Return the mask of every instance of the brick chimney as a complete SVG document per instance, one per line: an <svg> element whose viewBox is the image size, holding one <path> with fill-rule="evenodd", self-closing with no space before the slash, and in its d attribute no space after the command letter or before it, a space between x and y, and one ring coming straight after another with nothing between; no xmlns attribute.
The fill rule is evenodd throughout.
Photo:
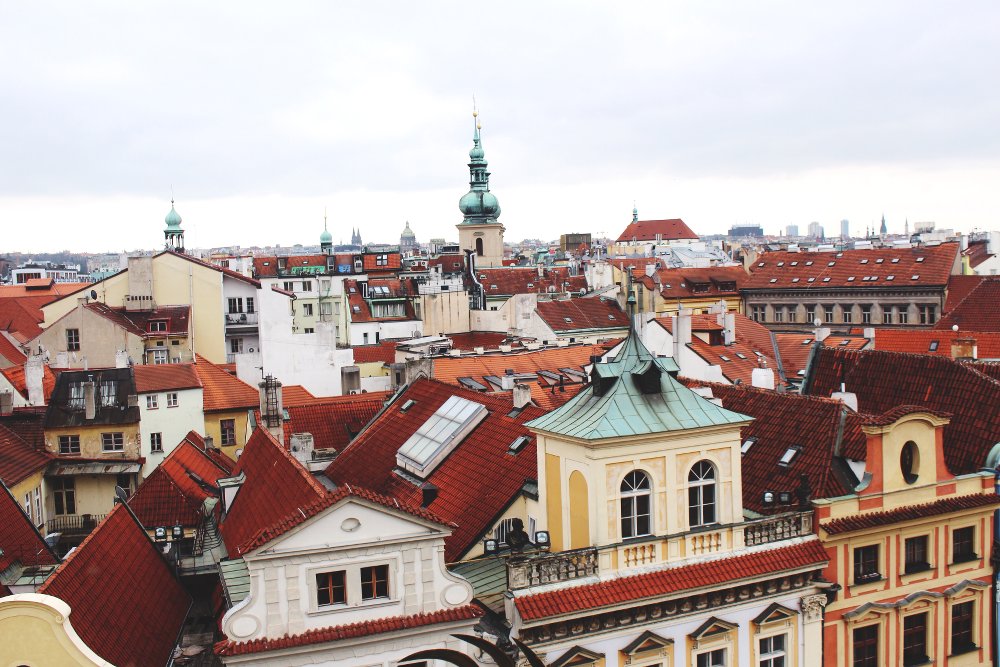
<svg viewBox="0 0 1000 667"><path fill-rule="evenodd" d="M977 343L975 338L967 337L953 339L951 345L951 357L956 360L963 359L968 359L975 360L978 356Z"/></svg>

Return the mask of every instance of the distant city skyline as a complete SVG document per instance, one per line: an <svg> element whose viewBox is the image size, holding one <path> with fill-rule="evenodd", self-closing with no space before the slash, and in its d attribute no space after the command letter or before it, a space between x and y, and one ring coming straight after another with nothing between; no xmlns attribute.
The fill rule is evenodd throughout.
<svg viewBox="0 0 1000 667"><path fill-rule="evenodd" d="M324 209L336 244L360 226L364 240L394 242L408 221L418 239L457 239L458 200L467 189L474 94L480 107L485 150L508 239L557 237L575 231L614 238L628 224L634 202L642 219L682 217L698 234L724 234L731 226L760 225L768 235L818 222L831 234L847 218L856 237L885 217L890 233L903 233L905 220L965 231L1000 227L1000 132L1000 91L983 83L1000 78L1000 46L994 38L1000 6L984 1L949 6L928 2L841 3L836 6L646 3L552 5L520 3L472 10L466 3L440 3L431 8L377 2L354 6L305 3L280 8L174 2L168 12L118 1L89 7L66 3L56 13L34 5L9 6L0 33L10 56L0 63L0 82L10 103L0 108L0 218L5 226L0 252L103 251L159 247L172 194L182 217L188 247L315 244L323 229Z"/></svg>

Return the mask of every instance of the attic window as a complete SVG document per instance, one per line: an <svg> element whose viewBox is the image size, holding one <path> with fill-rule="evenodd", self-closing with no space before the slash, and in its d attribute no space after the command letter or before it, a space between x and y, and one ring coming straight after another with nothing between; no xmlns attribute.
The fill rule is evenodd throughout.
<svg viewBox="0 0 1000 667"><path fill-rule="evenodd" d="M845 346L849 345L850 341L849 339L844 339L846 340L842 340L839 344L841 346Z"/></svg>
<svg viewBox="0 0 1000 667"><path fill-rule="evenodd" d="M937 340L932 340L930 343L929 347L929 351L932 352L938 351L937 350L939 346L939 341Z"/></svg>
<svg viewBox="0 0 1000 667"><path fill-rule="evenodd" d="M613 321L617 319L615 315L613 314L608 314L608 319Z"/></svg>
<svg viewBox="0 0 1000 667"><path fill-rule="evenodd" d="M919 263L923 262L925 258L923 257L918 257L914 260L918 263Z"/></svg>
<svg viewBox="0 0 1000 667"><path fill-rule="evenodd" d="M357 292L356 288L352 286L352 287L349 288L349 292L353 294Z"/></svg>
<svg viewBox="0 0 1000 667"><path fill-rule="evenodd" d="M270 266L270 262L268 261L264 261L263 264L263 266Z"/></svg>
<svg viewBox="0 0 1000 667"><path fill-rule="evenodd" d="M848 282L852 282L855 281L855 276L850 276L847 278Z"/></svg>
<svg viewBox="0 0 1000 667"><path fill-rule="evenodd" d="M823 280L823 282L830 282L831 278L829 277L824 277Z"/></svg>
<svg viewBox="0 0 1000 667"><path fill-rule="evenodd" d="M567 323L572 323L572 318L566 317L565 316L564 321Z"/></svg>
<svg viewBox="0 0 1000 667"><path fill-rule="evenodd" d="M800 282L799 281L800 279L796 277L794 278L792 278L791 282L794 283Z"/></svg>
<svg viewBox="0 0 1000 667"><path fill-rule="evenodd" d="M490 287L490 289L495 290L499 289L498 288L496 284L491 284Z"/></svg>
<svg viewBox="0 0 1000 667"><path fill-rule="evenodd" d="M529 288L529 289L534 287L534 283L528 283L527 282L526 287Z"/></svg>
<svg viewBox="0 0 1000 667"><path fill-rule="evenodd" d="M806 281L810 283L815 282L815 277L809 277Z"/></svg>
<svg viewBox="0 0 1000 667"><path fill-rule="evenodd" d="M758 268L764 267L765 265L765 263L764 262L760 262L759 264L758 262Z"/></svg>
<svg viewBox="0 0 1000 667"><path fill-rule="evenodd" d="M806 340L805 338L802 342L803 345L807 345L811 343L812 341L812 339L808 338Z"/></svg>
<svg viewBox="0 0 1000 667"><path fill-rule="evenodd" d="M724 361L729 362L731 361L731 359L725 355L720 355L720 359Z"/></svg>
<svg viewBox="0 0 1000 667"><path fill-rule="evenodd" d="M838 258L840 258L844 255L843 254L842 252L838 252L835 256Z"/></svg>
<svg viewBox="0 0 1000 667"><path fill-rule="evenodd" d="M412 399L409 399L403 403L400 409L401 412L406 412L416 404L416 401Z"/></svg>
<svg viewBox="0 0 1000 667"><path fill-rule="evenodd" d="M353 307L353 312L356 313L360 313L360 306L356 305L354 306Z"/></svg>
<svg viewBox="0 0 1000 667"><path fill-rule="evenodd" d="M884 278L888 281L892 281L894 279L894 275L889 275Z"/></svg>
<svg viewBox="0 0 1000 667"><path fill-rule="evenodd" d="M805 262L805 266L811 266L813 265L813 261L810 260Z"/></svg>
<svg viewBox="0 0 1000 667"><path fill-rule="evenodd" d="M738 358L743 359L747 359L747 358L743 353L737 352L736 355Z"/></svg>
<svg viewBox="0 0 1000 667"><path fill-rule="evenodd" d="M530 441L530 436L525 435L521 435L516 438L508 447L508 454L516 454L520 452Z"/></svg>
<svg viewBox="0 0 1000 667"><path fill-rule="evenodd" d="M782 467L789 467L790 465L802 450L801 446L795 445L796 446L789 447L780 458L778 464Z"/></svg>
<svg viewBox="0 0 1000 667"><path fill-rule="evenodd" d="M283 408L282 413L282 419L286 421L288 421L291 419L290 414L288 410L288 408Z"/></svg>
<svg viewBox="0 0 1000 667"><path fill-rule="evenodd" d="M487 278L486 274L480 274L479 278L481 279L479 280L484 280Z"/></svg>
<svg viewBox="0 0 1000 667"><path fill-rule="evenodd" d="M777 282L777 278L772 278L771 280L770 278L770 283L775 283Z"/></svg>
<svg viewBox="0 0 1000 667"><path fill-rule="evenodd" d="M797 266L798 264L798 262L796 261L792 261L791 263L790 261L790 266Z"/></svg>
<svg viewBox="0 0 1000 667"><path fill-rule="evenodd" d="M741 448L741 454L746 454L755 443L756 443L758 439L756 436L752 436L743 441Z"/></svg>
<svg viewBox="0 0 1000 667"><path fill-rule="evenodd" d="M911 280L918 280L919 278L919 274L915 274L911 276Z"/></svg>
<svg viewBox="0 0 1000 667"><path fill-rule="evenodd" d="M891 263L898 263L900 261L899 258L893 258L891 261Z"/></svg>
<svg viewBox="0 0 1000 667"><path fill-rule="evenodd" d="M442 460L480 423L487 417L488 411L482 404L457 396L452 396L440 406L399 449L397 453L397 464L407 471L423 479L427 477Z"/></svg>
<svg viewBox="0 0 1000 667"><path fill-rule="evenodd" d="M835 266L835 261L831 261L828 263L828 267L832 267Z"/></svg>
<svg viewBox="0 0 1000 667"><path fill-rule="evenodd" d="M876 263L879 264L884 263L884 258L878 258L877 260L876 258Z"/></svg>
<svg viewBox="0 0 1000 667"><path fill-rule="evenodd" d="M778 262L777 265L778 267L782 267L784 266L784 262Z"/></svg>
<svg viewBox="0 0 1000 667"><path fill-rule="evenodd" d="M868 264L869 262L869 260L867 259L861 259L860 262L862 264Z"/></svg>

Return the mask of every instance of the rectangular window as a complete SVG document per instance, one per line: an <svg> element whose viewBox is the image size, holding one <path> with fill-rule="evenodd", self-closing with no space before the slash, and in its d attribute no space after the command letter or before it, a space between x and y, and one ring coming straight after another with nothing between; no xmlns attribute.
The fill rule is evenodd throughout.
<svg viewBox="0 0 1000 667"><path fill-rule="evenodd" d="M317 597L317 606L325 606L339 604L346 604L346 575L345 571L336 571L332 572L316 573Z"/></svg>
<svg viewBox="0 0 1000 667"><path fill-rule="evenodd" d="M824 306L825 323L834 323L834 306L830 305Z"/></svg>
<svg viewBox="0 0 1000 667"><path fill-rule="evenodd" d="M154 333L159 332L167 332L168 328L168 323L164 320L151 320L148 327L149 331Z"/></svg>
<svg viewBox="0 0 1000 667"><path fill-rule="evenodd" d="M294 282L290 281L284 281L283 284L283 289L288 292L294 292Z"/></svg>
<svg viewBox="0 0 1000 667"><path fill-rule="evenodd" d="M168 408L178 406L178 394L175 392L171 392L166 394L166 404Z"/></svg>
<svg viewBox="0 0 1000 667"><path fill-rule="evenodd" d="M879 569L879 545L868 545L870 546L859 547L854 549L854 582L856 584L879 580L881 576Z"/></svg>
<svg viewBox="0 0 1000 667"><path fill-rule="evenodd" d="M878 667L878 625L871 625L869 626L853 629L853 656L852 667Z"/></svg>
<svg viewBox="0 0 1000 667"><path fill-rule="evenodd" d="M124 437L122 432L115 432L111 433L102 433L102 450L106 452L120 451L124 451Z"/></svg>
<svg viewBox="0 0 1000 667"><path fill-rule="evenodd" d="M901 324L908 324L908 311L905 309L900 309L898 313L898 322Z"/></svg>
<svg viewBox="0 0 1000 667"><path fill-rule="evenodd" d="M861 310L862 324L872 324L872 305L863 305Z"/></svg>
<svg viewBox="0 0 1000 667"><path fill-rule="evenodd" d="M80 335L78 329L67 329L66 331L67 351L80 351Z"/></svg>
<svg viewBox="0 0 1000 667"><path fill-rule="evenodd" d="M315 329L310 327L305 327L303 331L304 331L305 334L311 334L315 333Z"/></svg>
<svg viewBox="0 0 1000 667"><path fill-rule="evenodd" d="M34 524L34 520L32 514L32 507L31 492L24 494L23 505L24 513L29 520Z"/></svg>
<svg viewBox="0 0 1000 667"><path fill-rule="evenodd" d="M811 304L805 306L806 310L806 322L809 324L814 324L817 318L816 313L816 306Z"/></svg>
<svg viewBox="0 0 1000 667"><path fill-rule="evenodd" d="M785 316L785 307L776 307L774 310L774 317L773 321L777 323L784 322Z"/></svg>
<svg viewBox="0 0 1000 667"><path fill-rule="evenodd" d="M934 324L936 321L936 313L935 306L931 305L923 305L919 306L920 324Z"/></svg>
<svg viewBox="0 0 1000 667"><path fill-rule="evenodd" d="M36 487L34 491L35 519L36 525L40 525L43 523L42 512L42 504L41 491L40 487Z"/></svg>
<svg viewBox="0 0 1000 667"><path fill-rule="evenodd" d="M75 498L75 487L74 478L70 477L55 477L51 479L55 510L56 515L72 515L76 513Z"/></svg>
<svg viewBox="0 0 1000 667"><path fill-rule="evenodd" d="M147 409L158 409L158 394L152 394L146 396Z"/></svg>
<svg viewBox="0 0 1000 667"><path fill-rule="evenodd" d="M81 451L80 448L80 439L79 435L61 435L58 440L59 444L59 453L65 455L79 455Z"/></svg>
<svg viewBox="0 0 1000 667"><path fill-rule="evenodd" d="M151 356L153 365L157 365L164 364L168 363L168 351L165 349L154 349Z"/></svg>
<svg viewBox="0 0 1000 667"><path fill-rule="evenodd" d="M388 255L381 254L376 256L376 266L388 266Z"/></svg>
<svg viewBox="0 0 1000 667"><path fill-rule="evenodd" d="M253 297L246 297L246 313L255 313L255 303Z"/></svg>
<svg viewBox="0 0 1000 667"><path fill-rule="evenodd" d="M244 348L244 340L241 338L230 338L230 352L233 354L238 354L243 352Z"/></svg>
<svg viewBox="0 0 1000 667"><path fill-rule="evenodd" d="M363 333L363 344L367 345L369 342L369 334L367 333Z"/></svg>
<svg viewBox="0 0 1000 667"><path fill-rule="evenodd" d="M311 281L302 281L302 291L305 292L311 291L312 287L311 286Z"/></svg>
<svg viewBox="0 0 1000 667"><path fill-rule="evenodd" d="M903 627L903 666L924 664L928 661L926 636L927 612L904 616Z"/></svg>
<svg viewBox="0 0 1000 667"><path fill-rule="evenodd" d="M243 302L242 298L228 298L228 312L231 314L237 314L243 312Z"/></svg>
<svg viewBox="0 0 1000 667"><path fill-rule="evenodd" d="M221 444L224 445L236 445L235 420L233 419L220 420Z"/></svg>
<svg viewBox="0 0 1000 667"><path fill-rule="evenodd" d="M751 316L753 321L758 322L762 322L765 320L766 312L766 306L762 305L753 305L751 308Z"/></svg>
<svg viewBox="0 0 1000 667"><path fill-rule="evenodd" d="M726 649L722 648L703 653L697 655L696 662L697 667L726 667Z"/></svg>
<svg viewBox="0 0 1000 667"><path fill-rule="evenodd" d="M853 323L853 307L845 304L842 308L842 323Z"/></svg>
<svg viewBox="0 0 1000 667"><path fill-rule="evenodd" d="M761 638L759 644L759 663L760 667L785 667L786 663L786 635L782 634L771 637Z"/></svg>
<svg viewBox="0 0 1000 667"><path fill-rule="evenodd" d="M303 315L308 316L312 316L314 308L313 309L313 304L305 303L303 306Z"/></svg>
<svg viewBox="0 0 1000 667"><path fill-rule="evenodd" d="M928 536L920 536L906 539L905 544L905 574L923 571L930 569L930 565L928 561Z"/></svg>
<svg viewBox="0 0 1000 667"><path fill-rule="evenodd" d="M360 570L362 600L371 600L389 597L388 586L388 565L379 565L381 566L365 567Z"/></svg>
<svg viewBox="0 0 1000 667"><path fill-rule="evenodd" d="M114 407L117 403L117 382L112 380L110 381L104 381L100 382L99 401L99 407Z"/></svg>
<svg viewBox="0 0 1000 667"><path fill-rule="evenodd" d="M69 385L69 394L67 400L68 407L72 409L84 409L85 403L84 387L82 382L71 382Z"/></svg>
<svg viewBox="0 0 1000 667"><path fill-rule="evenodd" d="M128 496L131 496L133 491L132 486L133 479L132 475L126 474L118 474L116 477L116 485L124 490Z"/></svg>
<svg viewBox="0 0 1000 667"><path fill-rule="evenodd" d="M953 604L951 615L951 654L955 655L971 651L978 648L974 642L973 626L974 612L974 601Z"/></svg>
<svg viewBox="0 0 1000 667"><path fill-rule="evenodd" d="M162 437L162 433L156 432L158 433L150 433L150 446L151 452L156 453L163 453Z"/></svg>
<svg viewBox="0 0 1000 667"><path fill-rule="evenodd" d="M884 307L883 310L883 324L893 324L893 312L891 307Z"/></svg>
<svg viewBox="0 0 1000 667"><path fill-rule="evenodd" d="M952 534L953 546L953 563L960 563L975 560L979 557L975 551L975 527L969 526L953 530Z"/></svg>

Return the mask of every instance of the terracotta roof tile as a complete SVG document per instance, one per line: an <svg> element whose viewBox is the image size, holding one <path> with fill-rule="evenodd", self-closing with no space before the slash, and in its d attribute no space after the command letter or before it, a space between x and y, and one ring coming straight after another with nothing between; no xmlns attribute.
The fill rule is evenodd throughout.
<svg viewBox="0 0 1000 667"><path fill-rule="evenodd" d="M272 639L260 639L247 642L223 641L215 645L215 654L222 656L236 656L351 639L436 624L474 619L483 615L483 611L476 605L470 604L465 606L444 609L429 613L406 616L397 616L363 621L351 624L314 629L301 634Z"/></svg>
<svg viewBox="0 0 1000 667"><path fill-rule="evenodd" d="M991 492L987 493L946 498L923 504L906 506L884 511L878 511L854 515L836 519L820 525L830 535L862 530L868 530L882 526L905 522L970 509L980 508L1000 504L1000 497Z"/></svg>
<svg viewBox="0 0 1000 667"><path fill-rule="evenodd" d="M549 293L549 287L553 287L555 292L570 292L577 293L587 289L586 279L584 275L571 276L567 267L551 267L543 269L543 275L539 276L537 268L508 267L504 268L476 268L476 278L483 287L487 297L500 296L509 296L517 294Z"/></svg>
<svg viewBox="0 0 1000 667"><path fill-rule="evenodd" d="M6 379L23 398L27 400L29 396L25 376L25 365L13 366L0 370ZM54 390L56 382L56 377L48 365L43 365L43 394L47 404Z"/></svg>
<svg viewBox="0 0 1000 667"><path fill-rule="evenodd" d="M984 279L974 288L949 312L935 325L935 329L951 329L955 324L961 330L991 332L1000 332L1000 310L997 306L1000 302L1000 278L989 277Z"/></svg>
<svg viewBox="0 0 1000 667"><path fill-rule="evenodd" d="M589 584L570 586L537 594L514 597L514 603L523 620L531 622L546 618L663 597L681 591L690 591L769 574L777 574L785 571L824 567L830 559L817 539L790 546L773 548L716 560L665 568L656 571Z"/></svg>
<svg viewBox="0 0 1000 667"><path fill-rule="evenodd" d="M896 290L914 287L945 286L956 264L959 248L958 243L944 243L937 246L845 250L841 252L797 252L779 251L764 253L750 266L750 278L742 287L746 290L807 290L852 287L868 289L879 288Z"/></svg>
<svg viewBox="0 0 1000 667"><path fill-rule="evenodd" d="M205 412L231 411L246 408L259 407L260 398L259 391L201 356L196 354L195 369L203 388L203 403Z"/></svg>
<svg viewBox="0 0 1000 667"><path fill-rule="evenodd" d="M983 407L1000 405L1000 383L975 370L975 365L960 363L939 355L920 355L872 350L857 351L820 347L815 350L809 373L803 384L803 393L819 396L829 396L844 383L848 391L856 394L860 412L880 414L902 405L917 405L954 415L951 422L944 427L944 448L946 464L953 475L978 471L984 463L989 450L1000 440L1000 411Z"/></svg>
<svg viewBox="0 0 1000 667"><path fill-rule="evenodd" d="M202 384L199 378L195 364L191 363L171 364L137 365L133 367L137 393L144 393L196 388L200 388Z"/></svg>
<svg viewBox="0 0 1000 667"><path fill-rule="evenodd" d="M942 313L946 314L953 310L964 298L986 278L985 276L975 275L953 275L949 277L947 285L947 296Z"/></svg>
<svg viewBox="0 0 1000 667"><path fill-rule="evenodd" d="M352 322L357 323L380 321L396 321L417 320L413 306L408 297L404 304L404 314L400 316L388 317L377 317L373 315L369 302L363 295L363 289L360 283L354 280L345 280L344 288L348 298L349 314ZM396 298L407 297L418 293L412 278L392 279L373 278L367 281L370 290L375 287L386 288L390 296Z"/></svg>
<svg viewBox="0 0 1000 667"><path fill-rule="evenodd" d="M27 358L23 351L0 331L0 359L6 360L7 365L21 365L25 363Z"/></svg>
<svg viewBox="0 0 1000 667"><path fill-rule="evenodd" d="M457 349L465 351L472 351L477 347L481 347L489 349L495 349L507 340L507 335L499 332L477 331L472 332L456 333L451 333L445 334L452 342L453 349Z"/></svg>
<svg viewBox="0 0 1000 667"><path fill-rule="evenodd" d="M556 385L552 385L548 387L544 387L539 383L530 383L531 397L533 402L546 413L564 404L577 395L586 385L582 383L572 384L565 384L561 389Z"/></svg>
<svg viewBox="0 0 1000 667"><path fill-rule="evenodd" d="M543 370L559 373L561 368L570 368L582 371L584 367L590 364L591 356L602 356L615 346L611 343L598 345L576 345L512 353L480 355L463 357L438 357L433 360L433 378L451 384L458 384L458 377L471 377L488 386L485 376L503 376L508 368L517 373L536 373Z"/></svg>
<svg viewBox="0 0 1000 667"><path fill-rule="evenodd" d="M397 271L402 268L401 254L397 252L390 252L386 253L365 253L363 257L363 269L367 272L374 272ZM381 264L378 258L386 255L386 262Z"/></svg>
<svg viewBox="0 0 1000 667"><path fill-rule="evenodd" d="M458 396L485 405L489 414L432 472L426 480L438 488L438 496L428 508L443 519L459 525L446 540L445 558L449 561L457 560L490 528L498 515L518 494L527 480L537 478L534 437L515 455L508 454L508 447L518 436L530 434L524 423L544 413L532 405L513 417L509 416L513 407L509 394L495 395L478 393L432 380L420 379L413 383L386 408L327 468L326 473L336 484L358 484L395 498L407 506L420 508L423 493L417 485L395 474L396 453L406 440L452 396ZM411 399L415 402L405 413L399 408Z"/></svg>
<svg viewBox="0 0 1000 667"><path fill-rule="evenodd" d="M969 258L969 264L971 268L975 268L995 255L988 252L988 243L985 239L969 242L968 248L962 254Z"/></svg>
<svg viewBox="0 0 1000 667"><path fill-rule="evenodd" d="M617 240L618 243L637 241L656 241L658 236L661 241L699 239L698 235L694 233L682 219L666 219L662 220L642 220L630 223L620 235Z"/></svg>
<svg viewBox="0 0 1000 667"><path fill-rule="evenodd" d="M287 407L309 403L318 399L302 385L284 385L282 388L282 405Z"/></svg>
<svg viewBox="0 0 1000 667"><path fill-rule="evenodd" d="M387 364L395 362L396 345L396 341L381 341L379 344L353 347L354 362L358 364L371 363L378 363Z"/></svg>
<svg viewBox="0 0 1000 667"><path fill-rule="evenodd" d="M313 436L315 448L342 450L382 408L386 399L390 396L390 392L370 392L357 395L316 399L301 405L287 405L289 418L283 422L283 430L286 444L293 433L309 433Z"/></svg>
<svg viewBox="0 0 1000 667"><path fill-rule="evenodd" d="M957 341L974 341L977 349L977 358L992 359L1000 359L1000 331L987 332L955 331L948 329L920 330L905 329L877 329L875 333L874 348L878 350L924 354L933 354L951 357L952 351L952 344Z"/></svg>
<svg viewBox="0 0 1000 667"><path fill-rule="evenodd" d="M23 566L54 565L58 562L38 532L24 513L17 499L12 496L7 488L0 488L0 573L18 561Z"/></svg>
<svg viewBox="0 0 1000 667"><path fill-rule="evenodd" d="M129 332L144 338L164 337L168 335L187 334L189 330L189 323L190 307L186 305L182 306L165 306L147 311L128 311L123 308L112 308L101 302L90 302L85 307L92 312L105 318ZM166 321L166 331L150 332L150 325L151 321Z"/></svg>
<svg viewBox="0 0 1000 667"><path fill-rule="evenodd" d="M0 421L0 482L12 487L45 467L53 457L42 449L27 442Z"/></svg>
<svg viewBox="0 0 1000 667"><path fill-rule="evenodd" d="M748 280L749 276L742 266L723 267L657 269L655 273L658 282L646 274L645 267L636 267L632 269L633 278L641 282L646 289L658 290L664 299L680 299L693 297L704 298L730 296L738 296L740 287ZM617 264L618 260L611 260Z"/></svg>
<svg viewBox="0 0 1000 667"><path fill-rule="evenodd" d="M800 378L800 371L804 372L813 346L817 344L813 334L808 331L803 333L775 333L774 335L780 352L782 367L787 378ZM866 348L871 342L862 336L831 334L820 344L824 346L857 350Z"/></svg>
<svg viewBox="0 0 1000 667"><path fill-rule="evenodd" d="M73 627L85 644L106 660L116 665L161 666L168 663L192 601L156 547L123 506L118 505L59 567L37 592L56 596L71 606Z"/></svg>
<svg viewBox="0 0 1000 667"><path fill-rule="evenodd" d="M293 269L304 267L322 267L325 273L328 255L322 254L312 254L310 255L296 255L282 256L285 266L280 275L287 276L294 274ZM279 276L277 256L255 256L253 260L253 270L255 278L272 277Z"/></svg>
<svg viewBox="0 0 1000 667"><path fill-rule="evenodd" d="M548 301L539 301L536 311L541 319L555 332L567 332L581 330L621 330L629 327L629 317L614 299L593 298L578 298Z"/></svg>

